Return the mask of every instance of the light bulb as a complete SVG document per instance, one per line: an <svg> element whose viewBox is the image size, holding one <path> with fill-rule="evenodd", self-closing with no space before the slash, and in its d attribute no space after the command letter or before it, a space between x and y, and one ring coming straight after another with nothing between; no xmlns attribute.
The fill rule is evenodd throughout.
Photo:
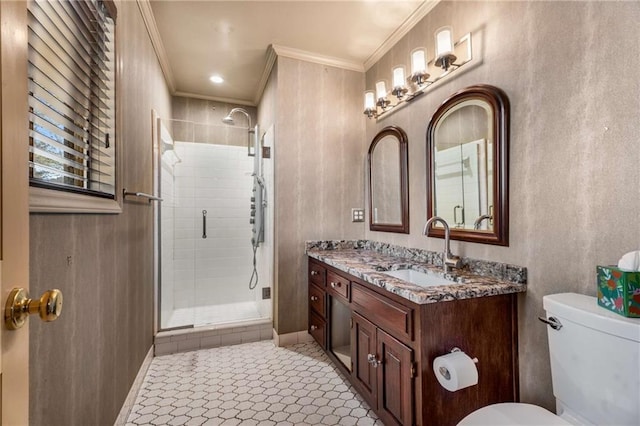
<svg viewBox="0 0 640 426"><path fill-rule="evenodd" d="M378 99L382 99L386 98L387 95L386 84L384 80L383 80L376 82L376 95Z"/></svg>
<svg viewBox="0 0 640 426"><path fill-rule="evenodd" d="M441 56L453 53L453 46L452 31L451 27L442 27L436 31L435 35L436 41L436 57L441 57Z"/></svg>
<svg viewBox="0 0 640 426"><path fill-rule="evenodd" d="M370 110L375 109L375 95L373 91L366 91L365 93L364 102L364 106L365 110Z"/></svg>
<svg viewBox="0 0 640 426"><path fill-rule="evenodd" d="M416 48L411 54L411 70L412 74L418 74L426 72L426 50L423 48Z"/></svg>
<svg viewBox="0 0 640 426"><path fill-rule="evenodd" d="M403 88L405 85L405 68L402 64L398 66L394 67L392 71L393 79L393 88Z"/></svg>

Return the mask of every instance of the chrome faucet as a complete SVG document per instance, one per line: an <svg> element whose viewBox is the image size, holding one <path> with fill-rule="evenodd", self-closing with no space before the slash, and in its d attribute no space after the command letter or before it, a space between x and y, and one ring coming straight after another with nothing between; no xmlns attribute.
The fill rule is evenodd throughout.
<svg viewBox="0 0 640 426"><path fill-rule="evenodd" d="M480 227L481 223L485 220L491 220L493 219L492 215L486 214L484 215L482 215L477 218L474 223L474 230L478 230Z"/></svg>
<svg viewBox="0 0 640 426"><path fill-rule="evenodd" d="M461 258L452 254L450 248L450 229L448 223L442 218L438 216L432 216L426 223L423 231L423 235L427 236L430 225L435 222L439 222L443 224L445 235L445 249L443 255L443 268L445 273L448 272L450 267L456 268L460 268L462 263Z"/></svg>

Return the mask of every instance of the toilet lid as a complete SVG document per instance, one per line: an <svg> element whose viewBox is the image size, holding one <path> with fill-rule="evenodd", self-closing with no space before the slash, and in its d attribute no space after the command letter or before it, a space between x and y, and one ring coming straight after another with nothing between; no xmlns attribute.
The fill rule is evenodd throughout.
<svg viewBox="0 0 640 426"><path fill-rule="evenodd" d="M558 416L543 408L535 405L519 403L501 403L484 407L477 410L468 415L458 423L458 426L486 425L496 426L505 425L516 426L514 425L529 426L554 425L571 425Z"/></svg>

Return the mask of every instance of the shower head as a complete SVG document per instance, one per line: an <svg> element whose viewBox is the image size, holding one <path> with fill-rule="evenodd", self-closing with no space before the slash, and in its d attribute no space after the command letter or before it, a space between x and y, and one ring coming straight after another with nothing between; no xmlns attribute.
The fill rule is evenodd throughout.
<svg viewBox="0 0 640 426"><path fill-rule="evenodd" d="M233 115L233 114L238 113L244 114L248 121L248 128L251 129L251 118L248 112L242 108L233 108L228 114L227 116L222 119L223 123L232 125L234 124Z"/></svg>

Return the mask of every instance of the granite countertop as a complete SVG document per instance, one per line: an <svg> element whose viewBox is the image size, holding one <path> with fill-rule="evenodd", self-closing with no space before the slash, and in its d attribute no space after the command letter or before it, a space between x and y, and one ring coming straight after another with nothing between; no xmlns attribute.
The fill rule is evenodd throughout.
<svg viewBox="0 0 640 426"><path fill-rule="evenodd" d="M411 249L363 240L355 241L321 241L307 242L306 252L309 257L316 259L361 279L366 282L386 290L418 304L423 304L521 292L526 292L526 268L505 264L463 258L463 269L451 269L446 275L441 266L441 254L417 249ZM382 272L398 269L412 269L440 276L457 282L453 284L425 287L421 287L398 278L391 277Z"/></svg>

